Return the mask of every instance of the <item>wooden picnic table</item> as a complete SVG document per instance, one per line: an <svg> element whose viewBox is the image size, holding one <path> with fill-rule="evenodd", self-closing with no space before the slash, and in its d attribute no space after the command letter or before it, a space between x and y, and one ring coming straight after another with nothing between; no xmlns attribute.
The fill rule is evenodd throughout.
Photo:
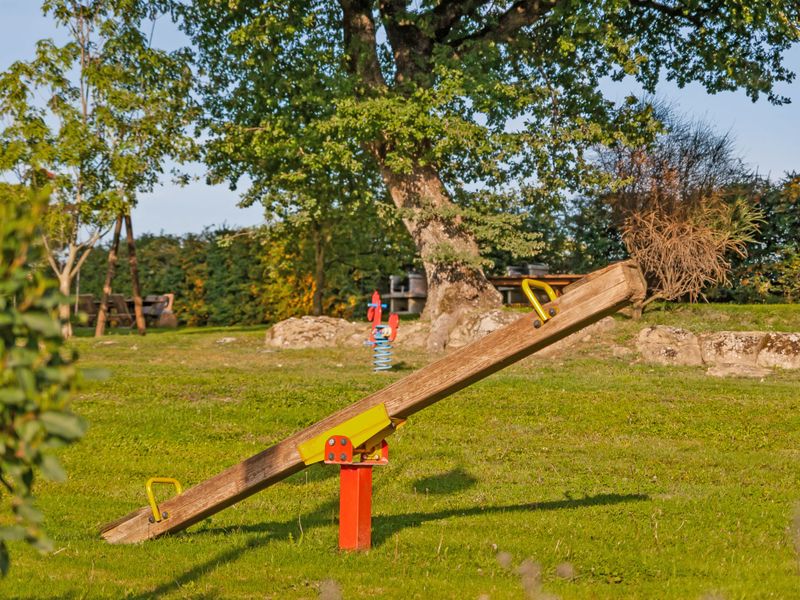
<svg viewBox="0 0 800 600"><path fill-rule="evenodd" d="M108 302L108 320L121 325L132 325L134 321L135 303L133 297L125 297L120 294L110 294ZM171 313L174 301L174 293L159 295L148 295L142 298L143 313L148 320L157 322L163 313ZM79 298L79 309L88 315L88 326L95 324L102 300L91 294L81 294Z"/></svg>

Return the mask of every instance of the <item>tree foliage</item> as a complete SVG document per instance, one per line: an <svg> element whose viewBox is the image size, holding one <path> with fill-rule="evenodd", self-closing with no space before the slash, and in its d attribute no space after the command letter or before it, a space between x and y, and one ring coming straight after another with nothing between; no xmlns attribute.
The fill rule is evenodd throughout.
<svg viewBox="0 0 800 600"><path fill-rule="evenodd" d="M136 242L142 287L145 294L175 293L174 312L183 325L224 325L270 323L294 316L309 314L313 308L316 260L314 239L286 230L296 225L290 220L251 230L221 229L183 236L143 235ZM322 296L323 314L344 317L359 316L368 294L385 283L387 274L401 272L414 264L413 247L405 235L384 235L377 215L368 206L356 221L346 219L331 223L325 265L326 286ZM107 246L101 244L87 262L81 274L81 293L99 294L103 284ZM116 277L116 290L120 293L130 293L130 274L123 270ZM122 247L120 259L126 259L126 249Z"/></svg>
<svg viewBox="0 0 800 600"><path fill-rule="evenodd" d="M374 199L376 180L387 190L416 244L428 276L434 315L452 287L454 303L479 305L491 296L481 273L475 222L465 218L464 208L480 201L475 190L521 195L525 185L546 196L603 182L603 174L588 159L587 151L598 144L637 144L657 132L656 119L634 101L617 106L602 95L601 80L632 77L652 93L661 78L674 80L681 86L697 80L712 92L742 88L754 99L764 95L777 104L786 100L773 92L774 84L794 78L782 64L782 52L800 37L800 7L794 2L602 0L507 1L304 0L290 3L255 0L181 2L188 30L199 47L199 57L208 77L205 96L213 151L209 158L217 173L234 181L246 173L258 180L256 195L280 194L331 165L333 173L352 174L352 182Z"/></svg>
<svg viewBox="0 0 800 600"><path fill-rule="evenodd" d="M764 217L754 243L749 248L748 256L735 262L733 281L731 287L716 289L714 297L718 299L746 302L788 301L793 302L800 300L800 222L800 173L788 173L779 181L772 181L766 178L755 178L750 184L748 192L755 200Z"/></svg>
<svg viewBox="0 0 800 600"><path fill-rule="evenodd" d="M46 0L41 7L67 35L68 41L60 46L50 39L39 40L33 60L16 62L0 76L0 113L7 123L0 133L0 172L15 174L21 183L34 187L48 185L52 192L44 233L49 263L58 277L62 294L69 295L72 281L110 221L135 203L136 193L150 190L163 174L165 157L184 158L192 155L194 144L184 133L192 114L190 91L193 79L187 50L168 52L154 48L142 22L154 19L167 3L121 0Z"/></svg>
<svg viewBox="0 0 800 600"><path fill-rule="evenodd" d="M649 283L650 295L648 302L657 299L675 300L685 296L695 302L707 287L728 284L732 258L744 258L748 244L754 241L761 215L752 196L746 193L747 183L752 177L736 154L732 138L726 134L719 134L706 123L687 119L668 106L655 103L653 111L665 128L652 142L637 146L614 145L598 149L597 162L614 183L602 196L629 255L638 261Z"/></svg>
<svg viewBox="0 0 800 600"><path fill-rule="evenodd" d="M84 421L67 409L68 398L76 383L75 354L62 346L60 325L55 313L61 299L54 281L46 276L36 264L42 259L38 236L47 197L33 194L22 187L3 184L0 188L0 332L0 482L2 489L3 512L10 509L13 514L10 524L0 527L0 572L5 575L10 567L7 542L24 540L41 550L47 550L50 546L41 528L43 515L35 508L33 490L37 472L50 481L63 481L66 473L51 451L80 439L85 429Z"/></svg>

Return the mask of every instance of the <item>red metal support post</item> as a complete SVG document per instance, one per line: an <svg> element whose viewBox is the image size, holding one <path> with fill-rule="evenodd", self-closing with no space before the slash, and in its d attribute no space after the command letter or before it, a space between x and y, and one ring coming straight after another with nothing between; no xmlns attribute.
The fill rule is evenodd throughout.
<svg viewBox="0 0 800 600"><path fill-rule="evenodd" d="M354 449L350 440L347 436L335 435L328 439L325 449L325 464L339 464L340 470L339 549L349 551L365 551L371 549L372 469L374 465L384 465L388 463L388 445L385 440L381 441L380 446L368 451L363 448Z"/></svg>
<svg viewBox="0 0 800 600"><path fill-rule="evenodd" d="M372 465L352 464L348 465L342 464L340 470L340 496L339 549L344 550L351 550L364 551L371 549L371 516L372 494Z"/></svg>

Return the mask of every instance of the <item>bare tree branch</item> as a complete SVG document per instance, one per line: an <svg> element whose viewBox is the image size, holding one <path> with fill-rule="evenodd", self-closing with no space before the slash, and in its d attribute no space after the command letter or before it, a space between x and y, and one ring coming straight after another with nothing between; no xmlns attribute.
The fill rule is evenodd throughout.
<svg viewBox="0 0 800 600"><path fill-rule="evenodd" d="M69 274L71 278L77 274L93 249L95 244L103 234L99 227L89 239L78 247L83 250L83 252L74 267Z"/></svg>
<svg viewBox="0 0 800 600"><path fill-rule="evenodd" d="M54 272L56 276L60 276L61 272L53 256L53 253L48 242L46 235L42 234L42 240L46 251L48 262L50 266Z"/></svg>

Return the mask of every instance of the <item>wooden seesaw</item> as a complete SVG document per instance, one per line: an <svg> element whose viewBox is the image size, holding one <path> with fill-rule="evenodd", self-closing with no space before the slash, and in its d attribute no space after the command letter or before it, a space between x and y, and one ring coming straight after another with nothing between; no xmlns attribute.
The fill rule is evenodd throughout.
<svg viewBox="0 0 800 600"><path fill-rule="evenodd" d="M633 262L621 262L592 273L565 288L563 295L515 321L339 411L213 477L181 492L157 506L151 496L151 504L104 526L100 535L110 543L135 543L182 530L244 499L317 462L342 465L340 544L343 548L360 549L369 548L369 492L371 488L371 465L385 463L387 449L384 439L402 420L440 400L645 297L646 283ZM351 534L357 538L343 543L342 536ZM348 530L342 524L346 518ZM367 506L357 504L366 500Z"/></svg>

